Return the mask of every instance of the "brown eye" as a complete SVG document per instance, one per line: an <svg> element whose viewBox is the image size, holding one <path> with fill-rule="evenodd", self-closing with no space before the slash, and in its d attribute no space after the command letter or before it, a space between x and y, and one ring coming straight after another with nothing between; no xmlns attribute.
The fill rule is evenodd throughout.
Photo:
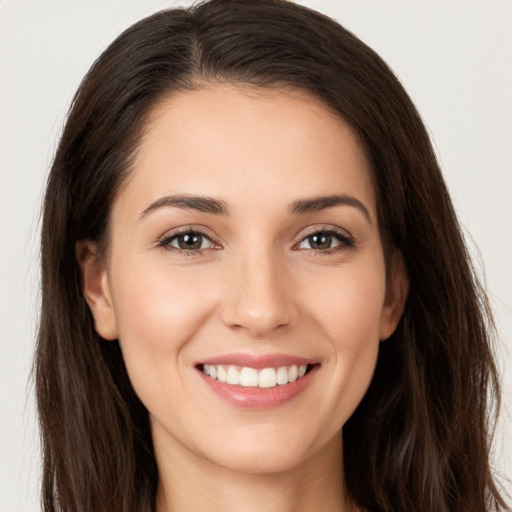
<svg viewBox="0 0 512 512"><path fill-rule="evenodd" d="M208 237L200 232L188 231L169 236L160 242L160 246L173 250L178 250L198 252L204 249L214 248L215 243Z"/></svg>
<svg viewBox="0 0 512 512"><path fill-rule="evenodd" d="M331 230L327 231L318 231L307 236L298 244L298 248L322 252L327 252L334 249L339 250L346 248L352 247L354 244L353 240L347 235L343 233Z"/></svg>
<svg viewBox="0 0 512 512"><path fill-rule="evenodd" d="M181 249L190 250L197 250L201 248L203 236L195 233L185 234L177 236L176 239L178 245Z"/></svg>
<svg viewBox="0 0 512 512"><path fill-rule="evenodd" d="M322 250L331 248L332 240L332 236L328 234L321 233L319 234L315 234L308 237L309 244L312 249L317 249Z"/></svg>

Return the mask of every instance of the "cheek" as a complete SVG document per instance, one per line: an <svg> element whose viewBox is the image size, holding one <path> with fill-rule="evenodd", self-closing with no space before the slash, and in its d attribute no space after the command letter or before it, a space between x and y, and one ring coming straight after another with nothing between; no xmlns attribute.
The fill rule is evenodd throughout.
<svg viewBox="0 0 512 512"><path fill-rule="evenodd" d="M112 273L113 288L112 293L119 334L119 339L126 365L134 386L139 382L145 382L152 373L157 379L157 369L162 367L167 379L176 373L170 366L179 363L185 351L187 344L212 309L214 300L201 288L202 279L193 277L185 272L174 272L162 265L150 265L143 261L132 261L131 264L116 268Z"/></svg>
<svg viewBox="0 0 512 512"><path fill-rule="evenodd" d="M363 272L353 268L340 269L339 278L327 280L324 289L328 293L315 293L310 301L311 315L316 321L315 329L323 334L323 346L330 355L326 362L328 371L331 377L325 390L326 404L334 426L344 425L362 399L372 379L379 350L379 332L380 318L385 296L385 274L383 266L376 262L374 266L367 266Z"/></svg>
<svg viewBox="0 0 512 512"><path fill-rule="evenodd" d="M208 308L208 291L203 284L209 281L197 270L173 268L165 264L165 259L140 256L129 259L116 258L120 265L112 269L113 297L120 332L126 335L143 334L143 338L150 337L152 333L164 334L162 341L167 346L177 333L186 332L194 324L192 320L200 318L203 310Z"/></svg>
<svg viewBox="0 0 512 512"><path fill-rule="evenodd" d="M386 287L384 266L378 260L370 265L340 268L338 273L325 276L323 287L318 281L310 301L310 308L314 311L313 315L324 331L335 349L344 350L358 350L368 343L378 342L380 319L385 297Z"/></svg>

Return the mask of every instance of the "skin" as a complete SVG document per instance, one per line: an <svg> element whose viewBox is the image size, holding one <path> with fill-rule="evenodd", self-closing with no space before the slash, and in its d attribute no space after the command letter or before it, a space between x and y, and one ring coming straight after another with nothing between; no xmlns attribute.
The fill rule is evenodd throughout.
<svg viewBox="0 0 512 512"><path fill-rule="evenodd" d="M84 277L84 292L94 316L97 331L106 340L119 338L130 378L136 392L149 411L160 477L158 512L184 510L260 511L353 510L344 488L341 429L363 397L374 372L379 343L392 334L403 312L408 282L399 256L393 256L389 280L386 271L370 168L363 147L351 128L308 93L291 90L259 91L216 85L163 99L151 113L130 175L113 204L110 222L110 244L106 255L101 255L90 241L78 244L77 253ZM257 355L283 353L318 361L318 369L306 388L290 402L264 411L240 408L220 398L208 388L195 364L200 360L237 352ZM227 216L170 206L147 208L167 195L184 194L219 199L228 209ZM356 199L364 208L344 203L303 214L290 213L290 205L299 199L340 194ZM202 251L186 255L173 234L178 229L203 230ZM343 238L332 237L330 247L314 245L310 231L338 230Z"/></svg>

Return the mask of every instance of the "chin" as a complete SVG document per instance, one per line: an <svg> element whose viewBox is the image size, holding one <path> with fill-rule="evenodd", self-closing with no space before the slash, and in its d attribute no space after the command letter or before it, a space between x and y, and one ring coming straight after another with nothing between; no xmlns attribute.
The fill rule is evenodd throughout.
<svg viewBox="0 0 512 512"><path fill-rule="evenodd" d="M227 470L247 474L273 474L286 472L300 466L304 459L304 454L297 452L293 452L282 450L280 452L259 449L261 450L234 454L230 453L223 456L210 459L212 463Z"/></svg>

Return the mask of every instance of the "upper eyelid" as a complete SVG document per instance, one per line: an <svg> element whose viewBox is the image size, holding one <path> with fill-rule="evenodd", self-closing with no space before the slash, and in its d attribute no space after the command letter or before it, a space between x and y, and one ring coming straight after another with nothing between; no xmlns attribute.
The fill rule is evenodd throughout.
<svg viewBox="0 0 512 512"><path fill-rule="evenodd" d="M306 230L301 230L296 238L300 242L305 238L313 234L321 232L330 232L335 233L348 238L352 239L354 238L351 233L347 230L342 228L330 225L322 225L318 226L309 228L311 229L306 228Z"/></svg>
<svg viewBox="0 0 512 512"><path fill-rule="evenodd" d="M210 233L210 230L205 227L197 226L187 226L166 231L164 234L158 237L158 241L163 241L174 238L181 235L189 233L197 233L209 239L213 242L218 243L218 238L214 234Z"/></svg>
<svg viewBox="0 0 512 512"><path fill-rule="evenodd" d="M352 236L348 232L341 230L331 228L329 229L325 229L313 230L308 234L304 235L300 238L298 242L294 243L293 249L297 250L298 246L305 242L309 237L317 233L325 233L336 236L340 243L338 247L353 247L357 243ZM318 251L314 249L310 249L306 248L302 250L311 251L321 254L327 254L337 249L335 246L334 248L323 250Z"/></svg>

